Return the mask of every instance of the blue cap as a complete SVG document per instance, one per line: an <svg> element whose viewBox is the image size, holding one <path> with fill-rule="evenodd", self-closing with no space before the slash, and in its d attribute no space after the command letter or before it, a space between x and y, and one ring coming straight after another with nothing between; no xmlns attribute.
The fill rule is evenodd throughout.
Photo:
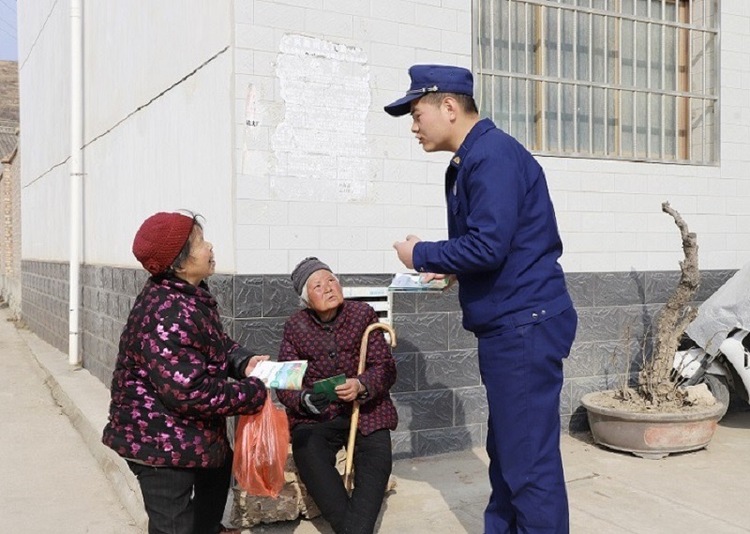
<svg viewBox="0 0 750 534"><path fill-rule="evenodd" d="M411 102L422 97L427 93L436 92L446 92L473 96L473 77L469 70L461 67L442 65L413 65L409 70L411 85L405 96L384 107L385 112L393 116L400 116L408 114L411 109Z"/></svg>

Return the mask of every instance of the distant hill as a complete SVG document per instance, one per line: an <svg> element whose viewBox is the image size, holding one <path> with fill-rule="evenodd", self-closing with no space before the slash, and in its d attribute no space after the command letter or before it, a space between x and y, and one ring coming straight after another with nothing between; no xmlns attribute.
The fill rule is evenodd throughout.
<svg viewBox="0 0 750 534"><path fill-rule="evenodd" d="M18 76L18 63L14 61L0 61L0 126L13 127L18 126L19 118L19 99Z"/></svg>

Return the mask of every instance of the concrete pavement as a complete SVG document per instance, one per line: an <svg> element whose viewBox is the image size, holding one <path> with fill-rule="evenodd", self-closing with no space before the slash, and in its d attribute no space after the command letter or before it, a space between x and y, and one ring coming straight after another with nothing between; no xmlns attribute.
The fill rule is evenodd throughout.
<svg viewBox="0 0 750 534"><path fill-rule="evenodd" d="M143 532L125 508L84 439L50 392L55 380L48 380L49 371L38 364L26 341L32 336L27 332L22 336L8 319L7 310L0 310L0 459L2 467L0 478L0 530L7 532L134 534ZM67 365L58 351L55 355L48 346L41 358L59 360L62 365ZM85 372L67 372L73 380Z"/></svg>
<svg viewBox="0 0 750 534"><path fill-rule="evenodd" d="M109 400L107 388L85 370L71 369L67 357L24 329L16 329L7 310L0 310L0 456L4 465L0 479L0 524L4 532L137 534L144 532L145 520L137 484L121 460L99 442ZM747 489L750 477L750 411L727 415L707 449L652 461L602 449L579 437L562 436L562 446L571 510L571 532L576 534L625 533L653 534L686 533L728 534L750 532L750 507L747 503ZM406 533L454 534L482 532L482 512L488 496L487 457L482 449L394 463L397 488L385 500L378 530L379 534ZM246 532L310 534L331 533L323 520L299 520L253 527Z"/></svg>

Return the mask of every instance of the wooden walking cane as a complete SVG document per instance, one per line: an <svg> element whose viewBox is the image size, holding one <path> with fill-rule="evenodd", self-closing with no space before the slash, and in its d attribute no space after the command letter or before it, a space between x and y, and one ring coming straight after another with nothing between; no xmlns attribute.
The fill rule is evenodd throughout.
<svg viewBox="0 0 750 534"><path fill-rule="evenodd" d="M352 468L355 442L359 416L360 406L359 402L355 399L351 418L349 435L346 450L346 457L344 477L344 481L347 492L351 493L353 485L353 477ZM387 324L378 322L368 326L363 335L361 343L357 376L361 375L365 369L368 341L370 332L376 329L385 329L390 335L390 343L392 347L396 347L396 334L392 327Z"/></svg>

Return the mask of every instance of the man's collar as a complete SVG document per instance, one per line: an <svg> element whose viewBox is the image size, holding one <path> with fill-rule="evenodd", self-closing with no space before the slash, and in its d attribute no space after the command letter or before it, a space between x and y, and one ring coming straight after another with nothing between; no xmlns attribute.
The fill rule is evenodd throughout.
<svg viewBox="0 0 750 534"><path fill-rule="evenodd" d="M478 121L471 129L457 151L456 151L451 159L450 165L458 169L461 165L466 154L468 152L479 137L489 130L495 128L494 123L489 119L484 118Z"/></svg>

